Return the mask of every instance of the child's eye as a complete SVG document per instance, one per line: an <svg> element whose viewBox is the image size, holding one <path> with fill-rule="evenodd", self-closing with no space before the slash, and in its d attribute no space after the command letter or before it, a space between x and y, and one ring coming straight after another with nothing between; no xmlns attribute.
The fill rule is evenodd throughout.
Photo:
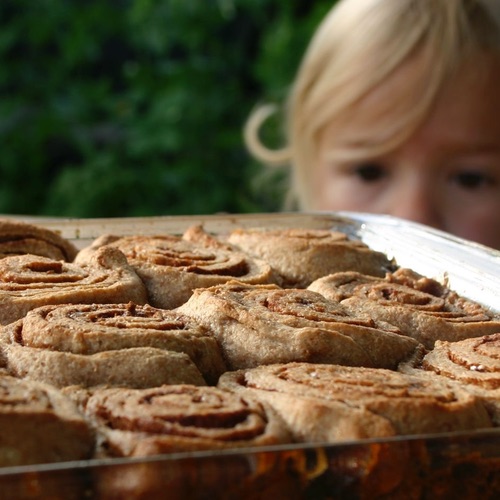
<svg viewBox="0 0 500 500"><path fill-rule="evenodd" d="M452 181L462 188L469 190L473 190L478 189L484 187L491 186L495 184L495 180L490 176L485 173L478 171L465 171L456 174L452 176Z"/></svg>
<svg viewBox="0 0 500 500"><path fill-rule="evenodd" d="M365 182L375 182L380 180L386 176L386 170L381 164L368 162L370 163L367 163L356 165L353 169L354 174L358 177Z"/></svg>

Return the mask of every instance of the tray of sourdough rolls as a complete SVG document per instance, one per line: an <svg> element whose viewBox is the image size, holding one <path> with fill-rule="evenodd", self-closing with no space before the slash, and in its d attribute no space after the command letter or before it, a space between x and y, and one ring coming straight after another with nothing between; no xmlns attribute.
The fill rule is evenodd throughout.
<svg viewBox="0 0 500 500"><path fill-rule="evenodd" d="M54 219L10 217L0 218L0 489L2 498L116 499L121 498L285 498L289 499L376 498L499 498L500 481L500 253L422 226L386 216L342 212L330 213L229 215L102 219Z"/></svg>

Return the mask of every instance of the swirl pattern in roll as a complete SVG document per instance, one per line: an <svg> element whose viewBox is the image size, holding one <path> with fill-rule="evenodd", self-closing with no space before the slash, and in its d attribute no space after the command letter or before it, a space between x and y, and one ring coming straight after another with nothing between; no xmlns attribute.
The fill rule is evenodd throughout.
<svg viewBox="0 0 500 500"><path fill-rule="evenodd" d="M96 240L91 246L81 251L76 258L76 262L85 262L100 247L114 247L120 249L126 256L130 264L141 278L147 287L150 304L156 307L170 309L178 306L187 301L194 289L220 284L232 279L250 283L267 283L275 280L270 266L266 263L224 244L208 234L201 227L197 226L187 230L183 237L172 235L142 235L123 237L104 235Z"/></svg>
<svg viewBox="0 0 500 500"><path fill-rule="evenodd" d="M0 324L5 325L21 318L30 310L45 305L75 303L125 303L130 301L140 304L147 303L147 293L144 285L133 269L128 264L124 255L116 249L105 248L96 252L86 264L69 263L44 257L32 255L11 256L0 259Z"/></svg>
<svg viewBox="0 0 500 500"><path fill-rule="evenodd" d="M145 456L179 451L210 450L266 445L289 442L290 438L289 432L281 420L272 410L250 398L211 386L199 387L186 384L180 384L140 390L114 388L98 390L93 393L86 404L85 413L94 423L102 441L101 454L107 456Z"/></svg>
<svg viewBox="0 0 500 500"><path fill-rule="evenodd" d="M399 328L403 333L416 339L431 350L436 340L456 341L472 337L478 337L500 331L500 317L477 303L461 296L435 280L420 275L408 269L399 269L393 273L389 273L383 279L352 272L338 273L318 279L310 285L309 289L320 293L329 299L341 302L346 309L358 314L366 314L377 320L387 322Z"/></svg>
<svg viewBox="0 0 500 500"><path fill-rule="evenodd" d="M22 346L27 347L65 352L81 355L89 355L101 352L140 347L148 347L184 353L190 357L208 382L215 382L226 368L217 341L207 330L191 318L172 311L155 308L150 305L126 304L77 304L45 306L32 310L23 318L5 327L3 335Z"/></svg>
<svg viewBox="0 0 500 500"><path fill-rule="evenodd" d="M234 282L196 291L186 304L176 309L184 314L191 316L211 330L221 346L230 370L280 362L301 361L395 368L397 364L413 354L420 345L415 340L391 330L380 328L370 318L351 315L340 305L329 301L317 293L302 289L283 289L275 285L250 285Z"/></svg>
<svg viewBox="0 0 500 500"><path fill-rule="evenodd" d="M5 218L0 218L0 258L15 255L19 255L32 254L58 260L70 262L74 259L78 251L72 242L63 237L59 234L45 227L25 222L21 220L17 220Z"/></svg>
<svg viewBox="0 0 500 500"><path fill-rule="evenodd" d="M459 382L468 390L482 398L491 412L496 425L500 427L500 333L455 342L437 341L434 349L425 356L422 362L422 368Z"/></svg>
<svg viewBox="0 0 500 500"><path fill-rule="evenodd" d="M246 370L227 372L220 378L218 386L251 395L270 404L284 419L298 441L315 442L321 441L333 442L365 438L465 430L488 427L492 425L486 409L479 399L452 382L396 372L391 370L320 364L291 363L263 366Z"/></svg>
<svg viewBox="0 0 500 500"><path fill-rule="evenodd" d="M348 270L376 276L384 276L387 270L393 267L387 256L380 252L375 251L360 241L348 239L346 234L334 231L309 229L280 229L274 230L266 229L249 228L233 230L227 240L249 254L267 261L280 277L279 284L284 287L297 288L305 288L313 281L323 276L337 272Z"/></svg>
<svg viewBox="0 0 500 500"><path fill-rule="evenodd" d="M94 452L94 434L88 422L78 411L75 405L53 387L36 382L19 380L8 376L0 376L0 466L11 466L79 460L91 458Z"/></svg>

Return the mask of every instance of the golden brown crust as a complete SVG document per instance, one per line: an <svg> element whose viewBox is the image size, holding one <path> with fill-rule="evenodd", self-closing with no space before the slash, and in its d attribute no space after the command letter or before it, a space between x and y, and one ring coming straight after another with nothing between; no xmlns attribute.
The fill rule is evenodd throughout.
<svg viewBox="0 0 500 500"><path fill-rule="evenodd" d="M23 346L87 355L105 351L126 349L136 347L149 347L188 354L208 382L215 382L225 369L221 351L215 339L210 332L191 318L175 312L132 303L126 304L77 304L45 306L30 311L24 318L5 327L3 333Z"/></svg>
<svg viewBox="0 0 500 500"><path fill-rule="evenodd" d="M32 254L49 258L56 260L62 260L67 262L71 262L77 254L78 250L75 245L54 231L44 227L18 220L6 218L0 218L0 258L13 255L17 255Z"/></svg>
<svg viewBox="0 0 500 500"><path fill-rule="evenodd" d="M349 239L344 233L325 230L301 229L267 230L254 229L236 229L228 236L228 241L249 254L269 262L280 278L279 284L284 287L299 288L305 288L313 281L325 275L346 270L351 270L382 277L392 265L386 256L369 248L366 244L359 241Z"/></svg>
<svg viewBox="0 0 500 500"><path fill-rule="evenodd" d="M334 304L315 292L299 289L283 289L274 285L252 285L233 282L206 289L196 290L188 302L179 308L179 312L191 316L211 330L221 346L230 370L280 362L301 361L395 368L398 363L410 356L419 348L418 342L398 333L380 328L369 318L350 315L338 304Z"/></svg>
<svg viewBox="0 0 500 500"><path fill-rule="evenodd" d="M116 249L105 248L96 252L86 265L74 264L32 255L13 256L0 259L0 324L5 325L21 318L30 310L45 305L71 303L122 303L130 301L140 304L147 303L147 294L142 281L128 264L124 255Z"/></svg>
<svg viewBox="0 0 500 500"><path fill-rule="evenodd" d="M340 441L380 436L428 433L491 427L491 421L485 408L479 400L455 384L444 380L405 374L383 369L300 363L290 363L265 366L223 374L219 381L219 387L251 394L273 406L285 420L297 439L305 441Z"/></svg>
<svg viewBox="0 0 500 500"><path fill-rule="evenodd" d="M338 273L318 279L308 287L331 300L340 301L344 307L355 314L365 314L377 320L386 322L395 326L403 333L416 339L431 350L436 340L458 341L467 338L480 336L500 331L500 318L480 305L457 294L435 280L424 277L408 269L399 269L393 273L388 273L385 278L378 278L353 272Z"/></svg>
<svg viewBox="0 0 500 500"><path fill-rule="evenodd" d="M217 241L198 227L186 231L185 237L170 235L162 235L118 237L111 235L104 235L77 255L76 262L86 262L99 247L114 247L120 249L126 256L130 264L141 278L148 290L149 302L152 306L168 309L174 308L187 301L194 289L211 286L234 279L249 283L268 283L274 281L274 276L269 265L229 246Z"/></svg>
<svg viewBox="0 0 500 500"><path fill-rule="evenodd" d="M90 459L94 451L94 435L89 425L71 401L51 386L30 381L24 381L8 376L0 376L0 466L11 466Z"/></svg>

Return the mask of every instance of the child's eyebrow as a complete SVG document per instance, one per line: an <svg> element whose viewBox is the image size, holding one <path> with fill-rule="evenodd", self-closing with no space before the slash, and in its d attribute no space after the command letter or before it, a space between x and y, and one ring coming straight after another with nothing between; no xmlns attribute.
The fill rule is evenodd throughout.
<svg viewBox="0 0 500 500"><path fill-rule="evenodd" d="M340 133L335 136L338 143L347 148L368 148L366 149L378 148L377 149L386 144L393 142L394 136L400 135L397 129L393 127L383 126L374 124L366 130L367 127L363 127L363 130L358 130L340 131Z"/></svg>
<svg viewBox="0 0 500 500"><path fill-rule="evenodd" d="M332 147L330 154L339 157L345 157L345 159L354 159L363 158L367 156L374 157L384 156L394 150L394 148L390 147L391 141L388 141L386 137L379 137L367 136L365 137L346 137L338 139L334 147Z"/></svg>

